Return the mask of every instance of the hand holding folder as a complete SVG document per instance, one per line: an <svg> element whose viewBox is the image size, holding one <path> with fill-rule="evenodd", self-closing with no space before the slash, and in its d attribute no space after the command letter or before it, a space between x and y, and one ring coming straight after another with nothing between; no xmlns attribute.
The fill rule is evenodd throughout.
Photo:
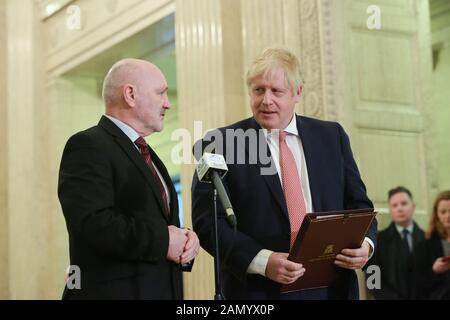
<svg viewBox="0 0 450 320"><path fill-rule="evenodd" d="M343 269L338 267L334 262L337 254L340 254L343 249L353 249L360 248L367 232L376 214L372 209L359 209L355 210L349 210L308 214L303 222L292 249L289 255L289 260L302 264L306 270L305 274L295 282L291 284L282 286L281 292L288 292L314 288L327 287L331 285L337 280Z"/></svg>

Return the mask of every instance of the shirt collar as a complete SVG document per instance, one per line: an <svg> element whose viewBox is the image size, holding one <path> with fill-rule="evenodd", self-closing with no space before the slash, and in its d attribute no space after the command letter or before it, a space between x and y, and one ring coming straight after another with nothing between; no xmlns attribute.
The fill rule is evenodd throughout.
<svg viewBox="0 0 450 320"><path fill-rule="evenodd" d="M129 139L134 143L140 136L134 129L125 123L109 115L104 115L120 128Z"/></svg>
<svg viewBox="0 0 450 320"><path fill-rule="evenodd" d="M413 223L410 223L410 225L406 227L406 228L399 225L395 224L397 231L401 234L402 234L404 229L408 230L410 234L412 234L414 225Z"/></svg>
<svg viewBox="0 0 450 320"><path fill-rule="evenodd" d="M286 128L283 131L287 132L290 136L291 135L299 136L297 125L297 117L296 113L294 113L290 122ZM263 132L266 137L266 138L270 139L272 135L272 133L267 130L269 129L262 128Z"/></svg>

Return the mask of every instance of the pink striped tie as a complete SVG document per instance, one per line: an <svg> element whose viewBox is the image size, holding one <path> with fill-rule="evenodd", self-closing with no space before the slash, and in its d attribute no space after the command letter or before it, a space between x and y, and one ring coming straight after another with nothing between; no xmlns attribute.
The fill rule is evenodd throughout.
<svg viewBox="0 0 450 320"><path fill-rule="evenodd" d="M284 131L280 131L279 136L279 150L281 174L283 186L283 190L287 206L291 230L291 241L290 246L292 247L304 218L306 214L306 207L303 192L294 157L286 142L286 137L287 133Z"/></svg>

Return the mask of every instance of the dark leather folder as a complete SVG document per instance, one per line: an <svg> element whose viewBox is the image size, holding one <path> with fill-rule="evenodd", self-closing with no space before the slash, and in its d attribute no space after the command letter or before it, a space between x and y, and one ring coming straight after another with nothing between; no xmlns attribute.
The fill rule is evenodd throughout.
<svg viewBox="0 0 450 320"><path fill-rule="evenodd" d="M302 264L306 270L305 274L295 282L289 285L283 285L281 292L288 292L316 288L327 287L331 285L336 281L343 270L334 264L335 258L342 250L347 248L351 249L358 248L362 245L367 232L376 214L373 209L358 209L341 211L316 213L308 214L305 218L300 229L288 259Z"/></svg>

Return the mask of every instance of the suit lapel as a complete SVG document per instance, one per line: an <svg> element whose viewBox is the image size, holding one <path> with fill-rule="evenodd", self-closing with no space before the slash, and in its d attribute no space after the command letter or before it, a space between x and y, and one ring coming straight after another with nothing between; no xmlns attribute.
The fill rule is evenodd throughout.
<svg viewBox="0 0 450 320"><path fill-rule="evenodd" d="M320 168L316 165L318 164L316 152L314 145L314 133L309 122L303 117L296 115L298 131L301 139L304 154L307 167L310 189L314 211L319 212L323 210L321 203L321 199L318 184L320 176ZM282 209L284 214L288 217L288 213L285 199L278 174L271 175L263 175L262 177L278 204ZM244 131L250 128L256 130L259 138L259 131L261 128L254 118L250 118L248 124L249 124L247 128L243 127ZM271 156L270 150L265 139L263 145ZM249 153L248 144L245 144L245 149L248 155ZM259 160L258 165L259 169L264 167ZM259 152L258 154L258 161L259 159Z"/></svg>
<svg viewBox="0 0 450 320"><path fill-rule="evenodd" d="M309 122L305 118L297 115L297 126L298 130L301 140L306 163L310 188L311 195L313 204L313 211L318 212L323 211L318 184L319 179L320 175L320 168L316 165L319 163L317 158L316 151L314 147L314 133L311 127Z"/></svg>
<svg viewBox="0 0 450 320"><path fill-rule="evenodd" d="M272 157L270 150L263 134L259 134L261 128L257 122L252 118L248 120L250 121L250 126L247 128L243 128L245 132L248 129L255 129L258 137L258 142L260 138L263 139L263 143L258 143L257 150L258 154L257 159L258 159L257 164L259 173L262 177L272 194L278 204L287 218L289 217L286 203L279 176L278 174L265 175L261 174L263 168L267 167L261 163L260 158L261 152L265 152L267 150L269 157ZM245 143L245 149L247 154L249 155L249 147L247 143ZM261 151L259 148L263 147L265 150Z"/></svg>
<svg viewBox="0 0 450 320"><path fill-rule="evenodd" d="M121 148L136 166L143 176L151 188L157 200L161 210L161 213L168 222L168 218L165 213L162 197L161 198L159 187L153 175L137 149L128 137L111 121L107 118L103 116L100 121L99 125L108 131L112 136L113 134L115 140ZM156 153L152 152L152 156Z"/></svg>

